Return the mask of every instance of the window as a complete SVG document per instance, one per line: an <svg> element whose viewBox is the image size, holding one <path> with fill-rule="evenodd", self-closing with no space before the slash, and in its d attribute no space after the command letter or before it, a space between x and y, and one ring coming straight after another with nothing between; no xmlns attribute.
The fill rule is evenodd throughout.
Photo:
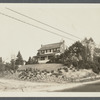
<svg viewBox="0 0 100 100"><path fill-rule="evenodd" d="M48 56L48 59L51 59L52 57L53 56Z"/></svg>
<svg viewBox="0 0 100 100"><path fill-rule="evenodd" d="M42 53L43 54L44 54L44 50L40 52Z"/></svg>
<svg viewBox="0 0 100 100"><path fill-rule="evenodd" d="M51 52L51 49L48 51Z"/></svg>
<svg viewBox="0 0 100 100"><path fill-rule="evenodd" d="M57 48L57 52L60 52L60 48Z"/></svg>
<svg viewBox="0 0 100 100"><path fill-rule="evenodd" d="M41 60L45 60L45 57L41 57Z"/></svg>
<svg viewBox="0 0 100 100"><path fill-rule="evenodd" d="M53 49L53 52L56 52L57 50L57 48Z"/></svg>

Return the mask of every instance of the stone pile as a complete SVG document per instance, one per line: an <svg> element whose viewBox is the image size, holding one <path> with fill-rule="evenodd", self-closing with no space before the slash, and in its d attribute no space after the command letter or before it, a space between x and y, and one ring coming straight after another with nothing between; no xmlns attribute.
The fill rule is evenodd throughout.
<svg viewBox="0 0 100 100"><path fill-rule="evenodd" d="M78 71L75 69L71 68L67 68L63 67L65 68L60 68L56 71L52 70L52 71L43 70L41 71L37 69L32 69L30 68L19 72L18 78L22 80L25 80L39 82L56 82L60 83L67 82L78 82L83 81L87 80L86 81L94 78L95 79L96 74L91 71L93 70L87 70L83 69Z"/></svg>
<svg viewBox="0 0 100 100"><path fill-rule="evenodd" d="M41 71L36 69L27 69L23 71L19 72L20 73L18 77L22 80L35 81L49 82L61 82L59 83L66 81L67 81L67 79L63 74L63 72L67 72L68 71L67 68L61 68L56 71L53 71L53 70L49 72L50 71L45 70Z"/></svg>

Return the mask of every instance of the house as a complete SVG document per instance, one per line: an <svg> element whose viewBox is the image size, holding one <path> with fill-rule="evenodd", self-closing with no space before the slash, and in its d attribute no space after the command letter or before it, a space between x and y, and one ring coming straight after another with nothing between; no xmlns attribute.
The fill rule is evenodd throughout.
<svg viewBox="0 0 100 100"><path fill-rule="evenodd" d="M36 56L38 60L38 63L45 63L49 61L50 59L51 58L56 55L59 55L65 51L65 43L63 40L62 42L50 44L45 45L41 45L41 47L38 51L37 56Z"/></svg>

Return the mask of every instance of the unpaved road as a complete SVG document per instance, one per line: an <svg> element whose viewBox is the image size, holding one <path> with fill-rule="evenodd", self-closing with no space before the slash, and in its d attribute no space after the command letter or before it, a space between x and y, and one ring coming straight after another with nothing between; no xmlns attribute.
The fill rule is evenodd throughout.
<svg viewBox="0 0 100 100"><path fill-rule="evenodd" d="M66 84L51 83L47 83L37 82L39 83L33 82L23 81L10 79L6 79L0 78L0 92L5 92L3 91L8 92L40 92L45 91L43 92L56 90L60 89L64 89L66 86Z"/></svg>
<svg viewBox="0 0 100 100"><path fill-rule="evenodd" d="M100 80L95 81L91 82L79 83L68 83L64 84L56 83L50 83L36 82L21 81L20 80L6 79L0 78L0 92L48 92L60 90L74 88L75 87L82 86L88 84L97 83L95 82L100 82Z"/></svg>

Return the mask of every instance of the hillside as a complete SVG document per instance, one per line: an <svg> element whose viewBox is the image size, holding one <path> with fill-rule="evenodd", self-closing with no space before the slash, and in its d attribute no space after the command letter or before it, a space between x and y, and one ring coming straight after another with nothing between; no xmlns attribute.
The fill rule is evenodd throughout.
<svg viewBox="0 0 100 100"><path fill-rule="evenodd" d="M37 69L41 71L41 70L45 70L49 71L54 70L56 71L57 69L65 67L65 66L62 65L64 64L36 64L32 65L24 65L18 68L20 69L17 70L25 70L26 68L30 68Z"/></svg>

